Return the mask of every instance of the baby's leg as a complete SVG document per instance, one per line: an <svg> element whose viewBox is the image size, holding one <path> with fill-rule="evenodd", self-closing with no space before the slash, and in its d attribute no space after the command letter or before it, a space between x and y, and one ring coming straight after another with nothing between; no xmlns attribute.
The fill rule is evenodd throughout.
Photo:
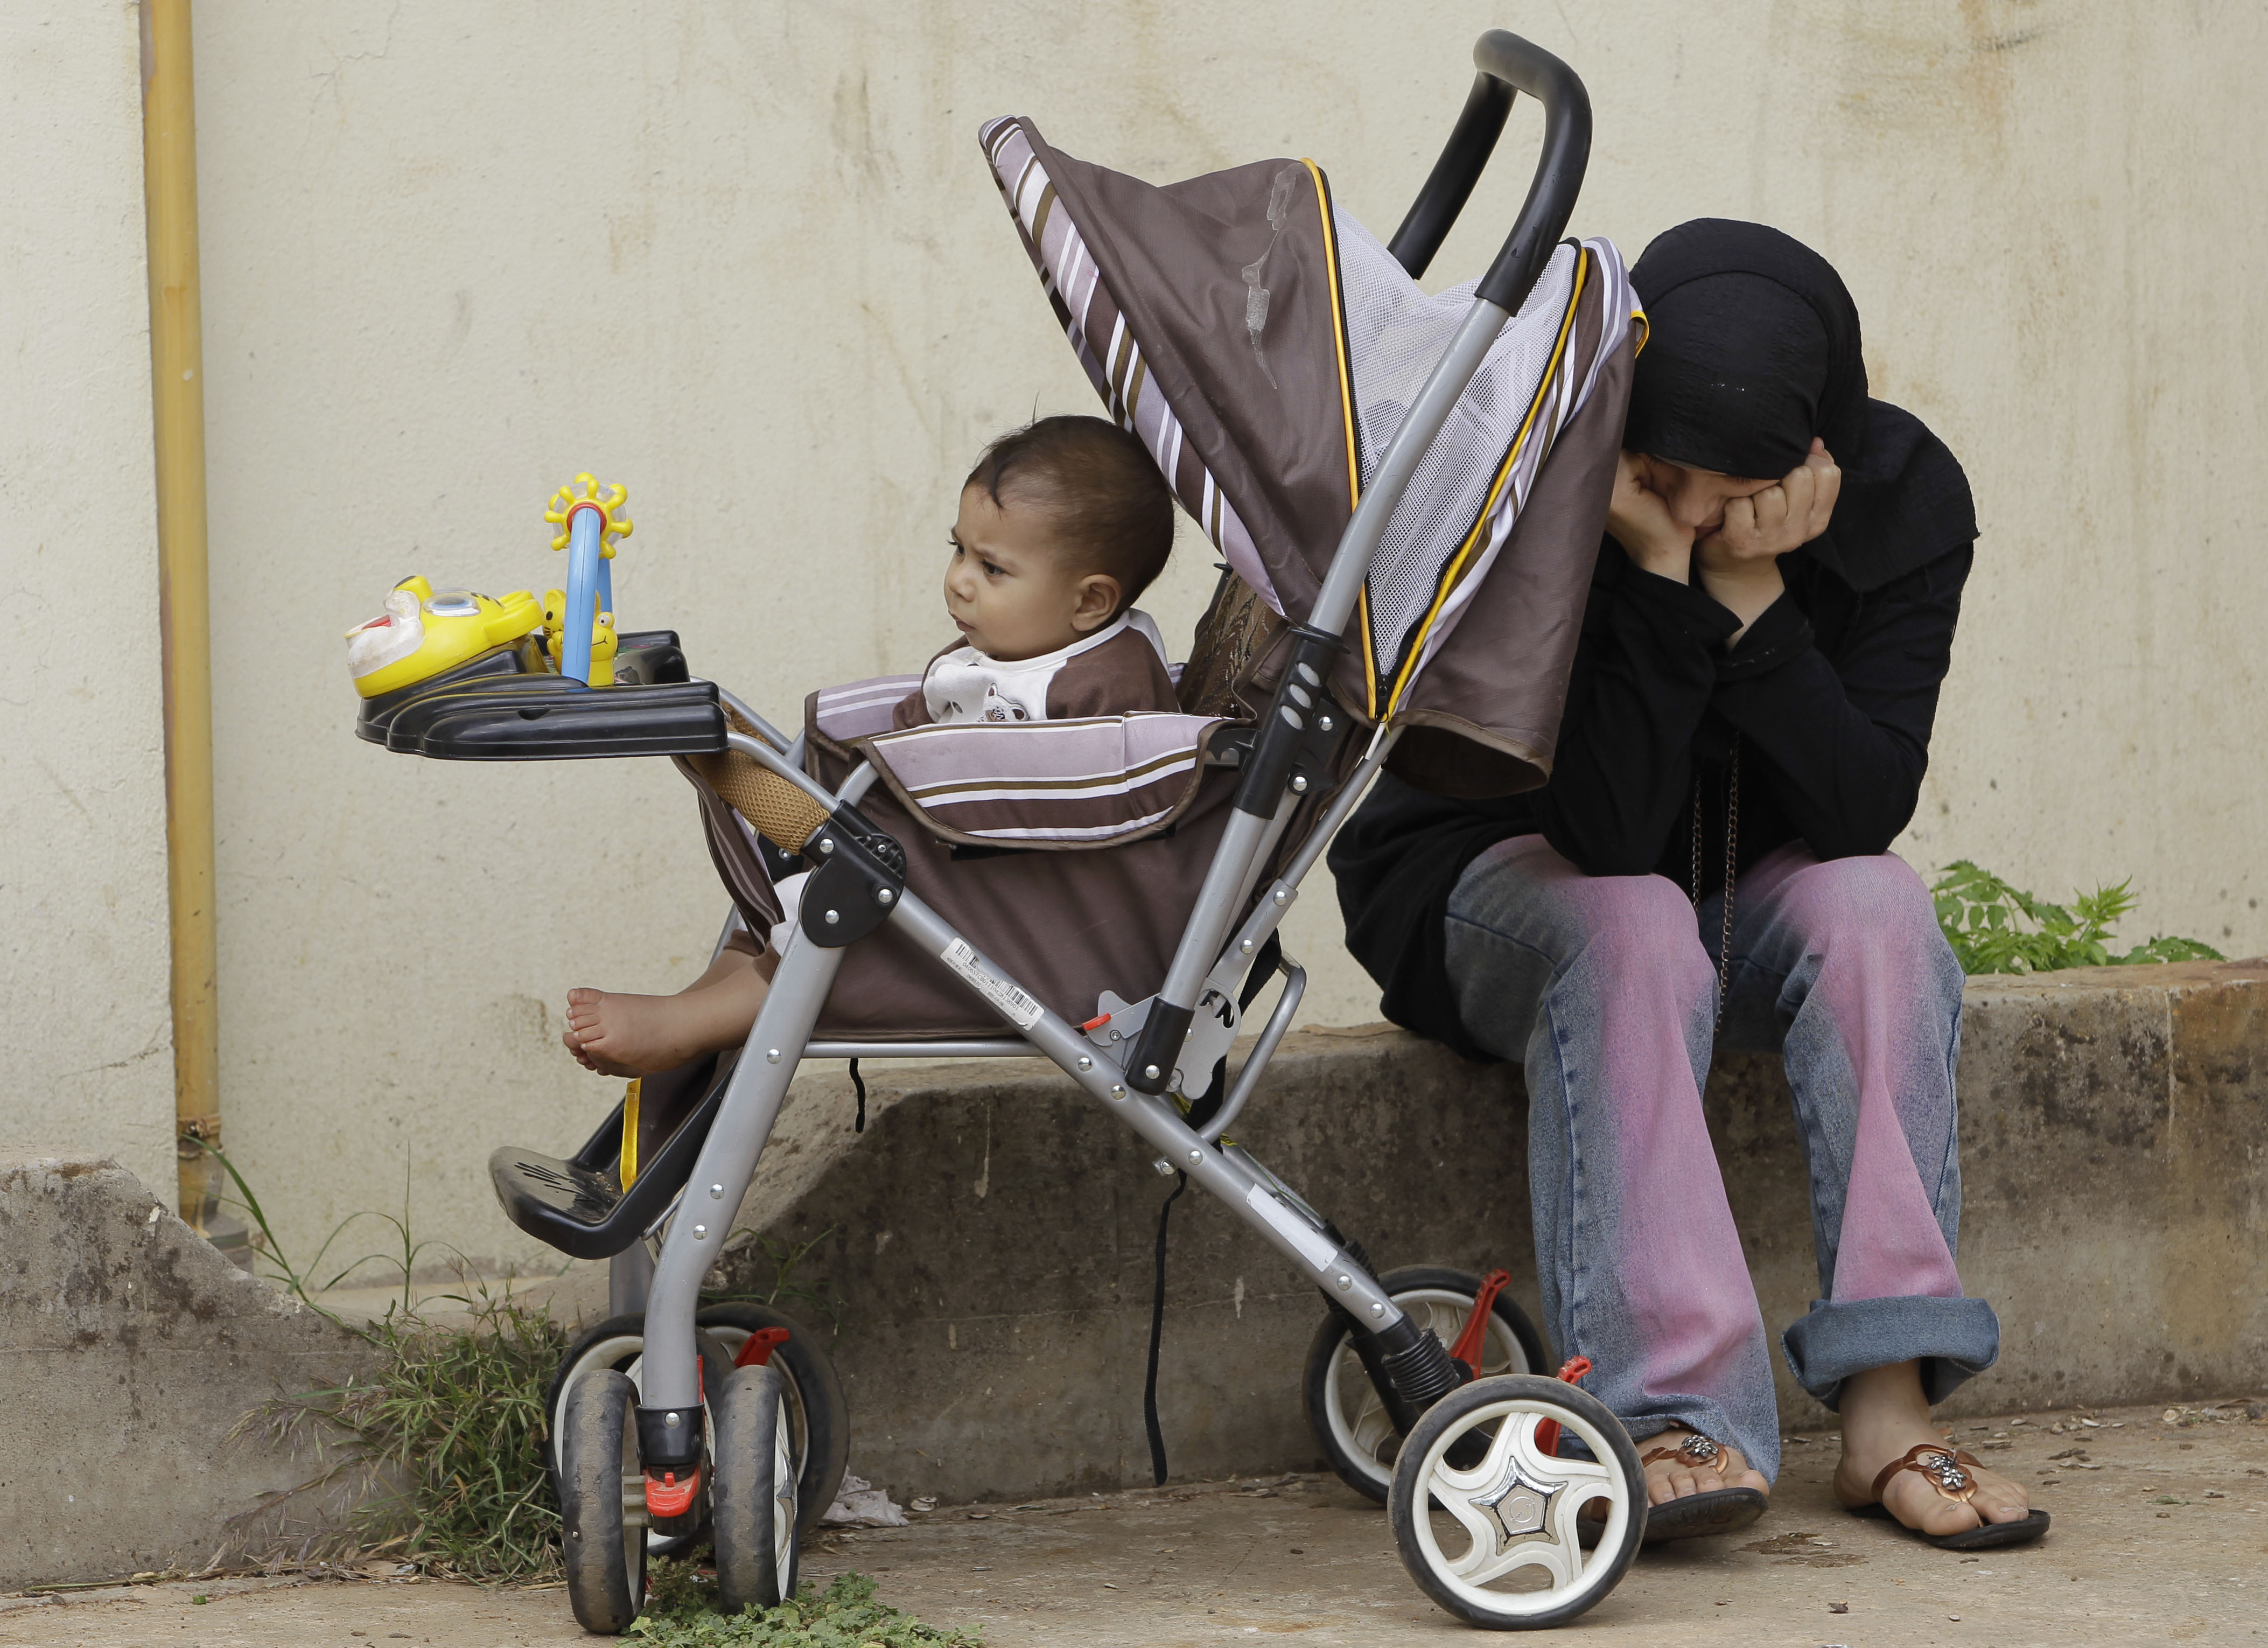
<svg viewBox="0 0 2268 1648"><path fill-rule="evenodd" d="M676 1068L708 1053L739 1046L749 1034L766 994L768 968L744 951L727 950L694 985L674 995L654 996L578 988L569 991L564 1045L585 1068L608 1075L636 1076Z"/></svg>

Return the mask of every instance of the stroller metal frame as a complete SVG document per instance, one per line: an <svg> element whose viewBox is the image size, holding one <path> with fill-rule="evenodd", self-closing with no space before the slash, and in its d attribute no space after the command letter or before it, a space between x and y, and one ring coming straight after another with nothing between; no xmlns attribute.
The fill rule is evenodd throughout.
<svg viewBox="0 0 2268 1648"><path fill-rule="evenodd" d="M1415 1410L1458 1382L1438 1337L1419 1334L1320 1217L1243 1149L1223 1149L1217 1140L1257 1083L1291 1016L1282 1005L1241 1072L1233 1095L1202 1133L1164 1097L1202 1001L1217 994L1227 1015L1247 965L1298 897L1299 886L1382 765L1399 732L1381 723L1363 757L1232 940L1231 930L1311 780L1355 730L1323 688L1373 555L1418 466L1501 330L1523 302L1570 217L1590 144L1588 94L1566 64L1516 36L1497 30L1476 45L1476 81L1448 144L1390 248L1414 274L1423 271L1477 180L1519 90L1542 103L1548 124L1542 159L1515 226L1479 285L1466 320L1429 377L1344 528L1307 623L1294 625L1291 660L1263 719L1226 824L1167 975L1134 1039L1118 1044L1124 1063L1045 1008L876 862L863 865L893 921L991 1003L1013 1002L1022 1042L858 1045L858 1057L1044 1056L1316 1282L1370 1341L1398 1393ZM652 1273L638 1429L650 1462L689 1466L700 1457L702 1395L694 1325L701 1283L748 1186L799 1060L806 1056L851 1056L851 1044L809 1044L843 952L813 939L808 919L794 929L694 1170ZM866 764L830 793L763 740L733 732L727 743L843 818L877 779ZM821 854L872 859L853 824L819 838Z"/></svg>

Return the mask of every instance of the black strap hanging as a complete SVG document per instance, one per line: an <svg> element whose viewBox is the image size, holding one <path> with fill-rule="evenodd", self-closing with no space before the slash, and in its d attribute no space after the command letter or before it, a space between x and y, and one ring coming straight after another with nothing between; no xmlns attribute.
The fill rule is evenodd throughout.
<svg viewBox="0 0 2268 1648"><path fill-rule="evenodd" d="M1168 1223L1171 1207L1187 1187L1187 1173L1176 1172L1177 1184L1161 1205L1156 1241L1152 1306L1144 1405L1145 1422L1151 1452L1154 1485L1163 1487L1168 1475L1167 1455L1157 1405L1157 1391L1165 1296Z"/></svg>
<svg viewBox="0 0 2268 1648"><path fill-rule="evenodd" d="M854 1057L849 1062L849 1074L856 1093L856 1112L853 1132L863 1134L866 1120L866 1089L859 1071L858 1060Z"/></svg>

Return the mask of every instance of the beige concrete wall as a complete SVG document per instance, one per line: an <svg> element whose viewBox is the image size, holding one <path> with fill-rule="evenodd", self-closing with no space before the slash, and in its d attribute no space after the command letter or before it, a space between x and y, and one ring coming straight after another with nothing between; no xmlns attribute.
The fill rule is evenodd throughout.
<svg viewBox="0 0 2268 1648"><path fill-rule="evenodd" d="M0 1033L8 1046L9 1090L0 1107L0 1148L114 1157L168 1194L174 1177L161 706L136 13L130 4L107 3L57 8L0 7L0 198L9 228L0 235L0 516L10 646L0 676Z"/></svg>
<svg viewBox="0 0 2268 1648"><path fill-rule="evenodd" d="M1447 131L1483 26L1519 27L1569 58L1593 89L1599 138L1578 227L1638 249L1660 227L1703 212L1764 218L1816 244L1844 268L1866 316L1876 386L1935 424L1971 467L1985 531L1913 854L1928 865L1970 854L2052 893L2081 878L2136 875L2150 918L2246 953L2268 949L2254 820L2268 800L2257 630L2268 576L2256 551L2264 318L2249 269L2261 253L2260 12L2087 0L1755 5L1472 4L837 5L202 0L197 12L218 713L225 1099L232 1141L288 1230L305 1238L352 1209L409 1205L417 1230L486 1256L523 1252L491 1208L481 1163L493 1142L573 1139L613 1097L556 1049L561 995L575 982L670 989L700 966L721 909L681 787L662 763L491 769L421 765L353 743L338 632L409 571L500 590L556 578L538 507L578 467L630 484L638 530L617 566L624 621L680 627L698 668L773 706L821 683L915 664L939 639L939 548L957 477L984 438L1036 412L1092 407L975 151L980 117L1020 110L1074 153L1162 181L1270 153L1313 153L1354 212L1389 230ZM1372 1017L1375 994L1339 954L1329 889L1318 883L1293 925L1318 1020ZM1436 272L1461 277L1484 262L1526 181L1517 160L1484 186ZM1192 550L1152 605L1184 633L1210 577ZM122 286L116 350L130 366L139 315ZM114 181L120 235L138 234L137 186ZM1528 107L1511 128L1515 158L1537 131ZM61 897L101 907L75 868ZM138 175L121 136L114 180Z"/></svg>

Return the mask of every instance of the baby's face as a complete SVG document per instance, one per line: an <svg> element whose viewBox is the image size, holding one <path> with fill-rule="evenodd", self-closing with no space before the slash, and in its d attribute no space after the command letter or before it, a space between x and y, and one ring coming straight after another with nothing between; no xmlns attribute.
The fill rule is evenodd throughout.
<svg viewBox="0 0 2268 1648"><path fill-rule="evenodd" d="M1107 574L1072 573L1057 546L1056 529L1045 512L1020 503L1012 492L998 506L983 487L971 485L961 493L944 588L946 610L968 644L992 659L1006 662L1028 659L1069 647L1108 621L1119 602L1119 585Z"/></svg>

